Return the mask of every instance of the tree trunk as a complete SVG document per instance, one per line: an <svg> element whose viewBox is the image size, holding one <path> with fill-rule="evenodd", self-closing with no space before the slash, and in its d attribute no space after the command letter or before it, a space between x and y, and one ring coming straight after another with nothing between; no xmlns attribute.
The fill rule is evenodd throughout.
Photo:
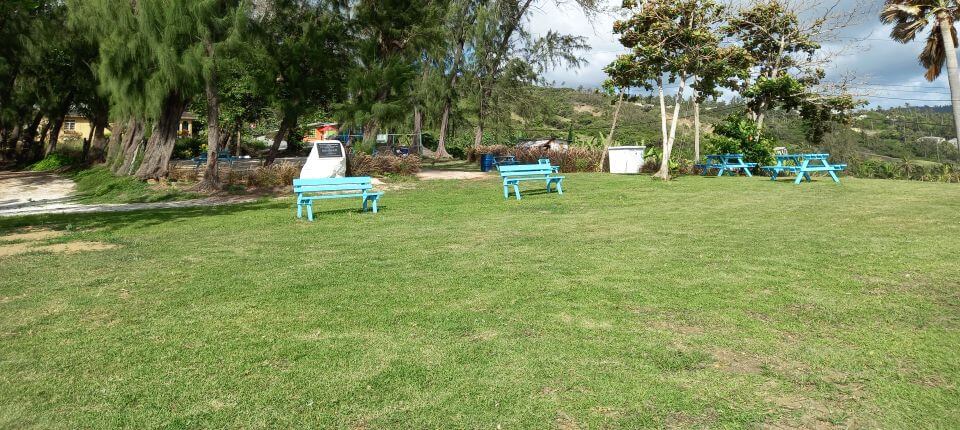
<svg viewBox="0 0 960 430"><path fill-rule="evenodd" d="M375 120L371 120L366 124L364 125L363 132L363 150L368 150L372 152L375 150L377 143L377 135L379 128Z"/></svg>
<svg viewBox="0 0 960 430"><path fill-rule="evenodd" d="M92 145L93 155L93 161L98 162L103 161L104 159L107 142L104 131L106 127L106 122L97 122L94 126Z"/></svg>
<svg viewBox="0 0 960 430"><path fill-rule="evenodd" d="M485 86L480 93L480 98L478 104L478 121L475 130L474 147L479 147L482 143L484 130L485 112L485 102L489 97L492 91L488 90Z"/></svg>
<svg viewBox="0 0 960 430"><path fill-rule="evenodd" d="M91 161L96 162L104 161L107 142L104 131L109 125L109 105L105 104L101 104L96 107L93 112L90 119L93 127L93 133L91 143L92 156Z"/></svg>
<svg viewBox="0 0 960 430"><path fill-rule="evenodd" d="M659 103L661 118L661 143L664 144L667 139L667 118L666 113L665 98L663 88L663 83L662 78L657 78L658 93Z"/></svg>
<svg viewBox="0 0 960 430"><path fill-rule="evenodd" d="M15 153L17 144L20 140L21 136L24 132L21 125L17 123L9 135L0 137L0 159L7 160L12 159Z"/></svg>
<svg viewBox="0 0 960 430"><path fill-rule="evenodd" d="M106 155L105 160L108 166L112 167L121 147L121 140L124 134L126 128L126 124L120 123L115 123L110 127L112 132L106 147Z"/></svg>
<svg viewBox="0 0 960 430"><path fill-rule="evenodd" d="M27 159L29 154L33 152L33 148L36 143L38 130L43 118L43 113L38 111L35 115L32 121L23 133L19 142L19 147L15 149L15 156L19 161L23 161Z"/></svg>
<svg viewBox="0 0 960 430"><path fill-rule="evenodd" d="M274 163L281 144L288 134L290 129L294 126L297 120L296 116L292 114L284 113L279 128L267 155L264 165L268 166Z"/></svg>
<svg viewBox="0 0 960 430"><path fill-rule="evenodd" d="M74 97L74 93L70 92L62 99L55 113L55 121L52 127L50 138L44 152L44 156L48 155L55 151L58 143L60 133L65 117L68 113Z"/></svg>
<svg viewBox="0 0 960 430"><path fill-rule="evenodd" d="M603 172L603 167L608 155L608 151L613 142L613 138L619 117L623 99L623 93L621 90L615 109L610 132L606 138L603 152L601 160L598 166L598 172Z"/></svg>
<svg viewBox="0 0 960 430"><path fill-rule="evenodd" d="M141 180L154 179L160 179L166 176L169 170L169 163L177 136L177 131L181 117L187 102L179 93L173 93L168 96L161 114L154 126L146 146L142 162L135 175Z"/></svg>
<svg viewBox="0 0 960 430"><path fill-rule="evenodd" d="M665 180L670 180L669 167L669 163L675 138L677 126L679 118L680 104L682 100L682 95L685 88L685 77L681 76L677 94L675 98L675 104L673 114L671 121L669 134L663 145L663 150L660 169L654 176Z"/></svg>
<svg viewBox="0 0 960 430"><path fill-rule="evenodd" d="M450 116L452 109L452 93L455 87L460 67L466 35L465 26L458 34L457 47L454 54L454 61L453 66L449 72L442 113L438 148L435 154L435 158L452 158L446 149L446 144L450 122Z"/></svg>
<svg viewBox="0 0 960 430"><path fill-rule="evenodd" d="M57 148L59 137L65 118L65 114L60 114L53 120L53 124L51 128L50 135L47 145L44 150L44 156L47 156L54 152Z"/></svg>
<svg viewBox="0 0 960 430"><path fill-rule="evenodd" d="M953 18L947 14L942 13L938 17L940 24L941 37L943 41L946 58L948 80L951 94L952 110L954 118L954 125L957 149L960 155L960 72L958 72L958 67L957 50L954 43L953 32Z"/></svg>
<svg viewBox="0 0 960 430"><path fill-rule="evenodd" d="M699 163L700 157L700 142L701 134L700 111L700 104L698 98L698 96L695 92L693 101L694 103L693 107L694 109L694 150L695 156L694 161Z"/></svg>
<svg viewBox="0 0 960 430"><path fill-rule="evenodd" d="M205 90L207 102L207 123L208 127L207 152L207 161L202 180L197 187L202 190L211 191L216 190L220 188L220 184L218 168L218 157L221 140L221 131L219 120L220 104L215 71L211 71L205 83ZM208 55L210 50L208 46Z"/></svg>
<svg viewBox="0 0 960 430"><path fill-rule="evenodd" d="M435 158L439 159L444 158L451 158L451 155L447 151L445 147L449 124L449 119L452 107L451 106L451 101L449 97L445 99L441 117L440 132L438 147L435 154Z"/></svg>
<svg viewBox="0 0 960 430"><path fill-rule="evenodd" d="M39 158L42 154L51 124L49 120L42 126L39 134L40 138L38 143L32 147L32 150L28 153L23 154L27 160L35 160Z"/></svg>
<svg viewBox="0 0 960 430"><path fill-rule="evenodd" d="M418 106L414 106L414 114L413 135L411 139L411 145L410 152L418 154L418 155L422 153L422 114Z"/></svg>
<svg viewBox="0 0 960 430"><path fill-rule="evenodd" d="M119 157L116 161L114 167L114 174L130 175L133 171L138 152L143 143L146 126L143 121L135 119L131 119L126 129Z"/></svg>
<svg viewBox="0 0 960 430"><path fill-rule="evenodd" d="M90 154L90 150L94 132L95 127L91 127L91 129L86 139L83 140L82 150L81 155L81 161L86 162Z"/></svg>

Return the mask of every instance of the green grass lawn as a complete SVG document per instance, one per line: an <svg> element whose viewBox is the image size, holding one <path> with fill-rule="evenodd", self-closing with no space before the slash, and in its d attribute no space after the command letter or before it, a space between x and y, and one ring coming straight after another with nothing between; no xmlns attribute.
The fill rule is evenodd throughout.
<svg viewBox="0 0 960 430"><path fill-rule="evenodd" d="M636 428L640 427L957 428L960 421L960 186L917 182L845 179L840 186L824 179L798 186L763 179L683 177L665 184L643 177L568 173L563 196L529 192L522 201L504 200L495 179L476 181L418 181L384 195L380 214L358 213L359 200L323 201L315 223L295 220L291 198L235 206L147 212L1 219L0 235L32 224L67 232L46 242L107 242L117 248L75 253L29 253L0 258L0 428L266 428Z"/></svg>

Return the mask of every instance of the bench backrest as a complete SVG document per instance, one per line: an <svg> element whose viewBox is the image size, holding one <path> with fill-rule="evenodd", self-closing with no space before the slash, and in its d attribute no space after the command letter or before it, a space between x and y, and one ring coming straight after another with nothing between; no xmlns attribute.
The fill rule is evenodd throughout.
<svg viewBox="0 0 960 430"><path fill-rule="evenodd" d="M226 158L230 158L232 157L228 150L220 150L222 151L218 151L217 158L220 159ZM199 158L203 159L207 159L208 157L208 153L206 152L202 152L199 156Z"/></svg>
<svg viewBox="0 0 960 430"><path fill-rule="evenodd" d="M500 166L500 176L542 175L549 175L553 173L552 167L548 164L528 164L524 165L516 165Z"/></svg>
<svg viewBox="0 0 960 430"><path fill-rule="evenodd" d="M346 177L344 178L325 178L303 179L294 179L293 182L294 193L322 192L337 191L368 190L372 188L372 177Z"/></svg>

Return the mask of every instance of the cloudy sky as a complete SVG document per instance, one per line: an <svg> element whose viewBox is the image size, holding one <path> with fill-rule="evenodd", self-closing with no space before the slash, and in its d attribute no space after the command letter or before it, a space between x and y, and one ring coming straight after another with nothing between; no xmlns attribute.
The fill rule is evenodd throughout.
<svg viewBox="0 0 960 430"><path fill-rule="evenodd" d="M845 75L853 76L857 82L854 91L870 102L869 107L902 105L906 103L913 105L943 105L949 103L949 93L945 72L936 82L927 82L923 77L924 70L918 64L916 59L923 46L923 40L904 45L889 40L889 27L881 24L877 17L882 1L876 0L863 15L858 25L843 30L835 48L858 41L856 46L846 49L844 54L838 57L827 71L827 82ZM612 33L612 24L615 18L611 15L602 15L589 19L570 2L559 6L549 1L542 1L540 7L532 14L531 27L534 33L542 34L549 30L586 37L592 49L583 55L590 63L579 69L552 70L546 77L557 86L578 87L598 87L604 78L603 67L624 50ZM608 0L610 5L619 4L621 0Z"/></svg>

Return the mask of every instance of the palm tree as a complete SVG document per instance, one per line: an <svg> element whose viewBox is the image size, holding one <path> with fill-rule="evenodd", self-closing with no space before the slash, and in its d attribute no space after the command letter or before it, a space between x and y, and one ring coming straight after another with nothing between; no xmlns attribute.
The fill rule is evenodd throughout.
<svg viewBox="0 0 960 430"><path fill-rule="evenodd" d="M960 151L960 74L958 74L957 45L957 31L953 24L960 16L960 7L956 0L887 0L879 18L885 24L895 24L890 37L899 43L906 43L915 39L918 34L931 24L930 32L927 36L927 43L918 58L921 65L926 68L925 78L930 82L940 76L945 61L946 62L957 140L958 151Z"/></svg>

